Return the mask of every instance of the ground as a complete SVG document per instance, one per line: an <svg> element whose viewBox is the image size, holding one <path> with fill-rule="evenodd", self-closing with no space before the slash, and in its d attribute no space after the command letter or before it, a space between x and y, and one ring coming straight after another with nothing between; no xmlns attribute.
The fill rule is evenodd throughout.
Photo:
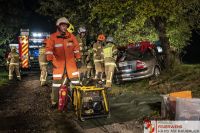
<svg viewBox="0 0 200 133"><path fill-rule="evenodd" d="M0 92L0 132L67 132L71 132L78 133L83 131L76 123L72 118L72 113L69 112L68 114L50 110L49 106L50 97L49 95L50 91L49 87L40 87L39 84L38 75L30 75L24 77L22 81L18 82L11 82L7 87L1 87Z"/></svg>
<svg viewBox="0 0 200 133"><path fill-rule="evenodd" d="M157 79L147 79L123 84L116 86L115 84L109 94L110 101L111 117L109 118L93 119L82 122L78 121L72 111L64 112L59 112L55 110L51 110L49 107L50 103L50 87L46 86L44 87L40 87L39 82L39 74L31 74L24 76L22 81L14 81L0 87L0 132L71 132L101 133L105 132L114 133L118 132L121 133L139 133L143 132L143 119L147 118L152 119L164 119L160 116L161 108L161 95L176 91L187 90L192 90L193 97L200 98L200 84L199 80L200 76L200 65L181 65L167 72L163 72L161 76Z"/></svg>
<svg viewBox="0 0 200 133"><path fill-rule="evenodd" d="M130 130L131 131L140 131L142 128L135 128L135 126L130 127L130 129L124 126L128 123L126 118L122 121L118 121L122 118L117 116L116 111L113 111L112 117L108 119L106 118L90 120L83 122L78 121L72 111L64 112L60 112L56 110L50 110L50 87L46 86L44 87L40 87L39 82L39 74L30 74L23 77L23 81L16 81L8 82L8 85L1 87L0 88L0 132L71 132L69 133L89 132L93 133L94 132L113 132L121 130L126 131ZM112 108L114 109L120 105L120 104L113 105ZM134 125L133 120L132 122L130 118L130 122ZM119 111L123 111L121 108Z"/></svg>

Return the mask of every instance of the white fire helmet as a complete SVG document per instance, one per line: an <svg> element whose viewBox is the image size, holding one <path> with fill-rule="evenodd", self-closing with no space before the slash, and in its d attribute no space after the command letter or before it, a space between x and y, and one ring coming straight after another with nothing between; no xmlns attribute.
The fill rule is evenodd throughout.
<svg viewBox="0 0 200 133"><path fill-rule="evenodd" d="M108 38L107 36L106 42L110 42L114 43L114 41L113 37L109 36Z"/></svg>
<svg viewBox="0 0 200 133"><path fill-rule="evenodd" d="M86 32L86 28L84 27L80 27L78 30L78 32L79 34L83 32Z"/></svg>
<svg viewBox="0 0 200 133"><path fill-rule="evenodd" d="M56 26L58 26L62 23L69 24L69 20L64 17L62 17L58 19L56 23Z"/></svg>

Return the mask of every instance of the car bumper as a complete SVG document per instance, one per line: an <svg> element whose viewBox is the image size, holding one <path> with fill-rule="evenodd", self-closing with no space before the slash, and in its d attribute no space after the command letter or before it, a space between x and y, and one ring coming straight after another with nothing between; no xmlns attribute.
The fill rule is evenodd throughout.
<svg viewBox="0 0 200 133"><path fill-rule="evenodd" d="M142 79L147 78L153 76L153 71L149 70L144 70L146 71L136 72L132 72L118 73L115 74L114 79L116 81L128 81Z"/></svg>

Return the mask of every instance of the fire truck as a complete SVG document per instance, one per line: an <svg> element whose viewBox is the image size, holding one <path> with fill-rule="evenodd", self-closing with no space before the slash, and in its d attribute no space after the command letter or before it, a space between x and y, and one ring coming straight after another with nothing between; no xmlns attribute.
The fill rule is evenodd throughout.
<svg viewBox="0 0 200 133"><path fill-rule="evenodd" d="M30 32L29 29L21 29L20 31L20 35L18 37L18 43L16 44L11 44L9 45L10 47L14 46L16 47L20 57L21 65L21 70L22 72L31 71L35 71L39 70L39 64L38 59L39 53L39 49L42 45L44 39L48 38L50 34L46 32Z"/></svg>

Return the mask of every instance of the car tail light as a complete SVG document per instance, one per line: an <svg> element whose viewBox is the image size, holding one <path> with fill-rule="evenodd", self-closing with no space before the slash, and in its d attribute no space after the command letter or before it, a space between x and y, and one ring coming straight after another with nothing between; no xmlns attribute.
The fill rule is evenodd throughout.
<svg viewBox="0 0 200 133"><path fill-rule="evenodd" d="M146 68L146 66L145 62L143 62L139 60L137 60L136 63L136 70L138 70Z"/></svg>

